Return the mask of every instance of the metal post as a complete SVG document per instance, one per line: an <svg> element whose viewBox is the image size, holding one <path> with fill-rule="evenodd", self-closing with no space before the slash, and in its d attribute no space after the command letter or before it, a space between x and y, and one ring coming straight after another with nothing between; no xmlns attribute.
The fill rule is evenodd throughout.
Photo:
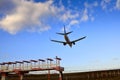
<svg viewBox="0 0 120 80"><path fill-rule="evenodd" d="M19 74L20 80L23 80L23 75L25 74Z"/></svg>
<svg viewBox="0 0 120 80"><path fill-rule="evenodd" d="M19 80L23 80L24 74L30 72L28 71L21 71L23 72L19 71L15 74L18 74L19 78Z"/></svg>
<svg viewBox="0 0 120 80"><path fill-rule="evenodd" d="M39 68L43 68L43 66L44 64L42 63L46 61L42 59L39 59Z"/></svg>
<svg viewBox="0 0 120 80"><path fill-rule="evenodd" d="M1 80L6 80L6 74L8 74L4 72L2 73L1 74Z"/></svg>
<svg viewBox="0 0 120 80"><path fill-rule="evenodd" d="M30 64L31 70L32 68L32 61Z"/></svg>
<svg viewBox="0 0 120 80"><path fill-rule="evenodd" d="M49 68L49 64L47 59L47 66L46 64L47 68Z"/></svg>
<svg viewBox="0 0 120 80"><path fill-rule="evenodd" d="M50 70L48 70L48 80L50 80Z"/></svg>
<svg viewBox="0 0 120 80"><path fill-rule="evenodd" d="M59 71L59 80L63 80L63 75L62 71Z"/></svg>
<svg viewBox="0 0 120 80"><path fill-rule="evenodd" d="M60 62L61 58L59 58L56 56L55 60L56 58L56 67L60 66Z"/></svg>

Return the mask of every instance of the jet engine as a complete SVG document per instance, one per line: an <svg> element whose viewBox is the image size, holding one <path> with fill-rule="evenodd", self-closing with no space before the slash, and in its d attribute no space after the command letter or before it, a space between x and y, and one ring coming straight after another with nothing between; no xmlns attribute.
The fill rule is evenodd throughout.
<svg viewBox="0 0 120 80"><path fill-rule="evenodd" d="M75 45L75 42L72 42L73 45Z"/></svg>
<svg viewBox="0 0 120 80"><path fill-rule="evenodd" d="M66 44L67 43L63 43L64 47Z"/></svg>

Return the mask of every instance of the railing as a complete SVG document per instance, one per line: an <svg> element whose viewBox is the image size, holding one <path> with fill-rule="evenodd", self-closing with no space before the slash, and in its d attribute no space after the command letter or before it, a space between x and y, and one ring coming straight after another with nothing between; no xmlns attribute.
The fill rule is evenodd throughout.
<svg viewBox="0 0 120 80"><path fill-rule="evenodd" d="M57 57L56 56L55 61L53 59L49 58L45 59L47 60L40 59L36 60L24 61L26 60L20 61L10 62L6 62L0 63L0 72L12 72L16 70L24 71L37 70L44 70L48 69L46 70L52 69L56 67L59 67L60 65L60 61L61 59Z"/></svg>

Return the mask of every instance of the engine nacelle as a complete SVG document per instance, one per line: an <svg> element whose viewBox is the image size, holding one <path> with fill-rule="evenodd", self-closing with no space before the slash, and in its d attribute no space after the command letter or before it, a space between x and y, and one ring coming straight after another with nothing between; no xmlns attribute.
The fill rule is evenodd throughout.
<svg viewBox="0 0 120 80"><path fill-rule="evenodd" d="M74 45L75 45L75 42L71 43Z"/></svg>
<svg viewBox="0 0 120 80"><path fill-rule="evenodd" d="M67 43L63 43L64 47L66 44Z"/></svg>

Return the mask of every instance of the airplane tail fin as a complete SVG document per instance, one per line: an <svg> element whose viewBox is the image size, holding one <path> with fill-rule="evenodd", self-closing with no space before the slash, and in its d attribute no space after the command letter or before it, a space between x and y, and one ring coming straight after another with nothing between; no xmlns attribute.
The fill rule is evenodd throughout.
<svg viewBox="0 0 120 80"><path fill-rule="evenodd" d="M65 24L64 27L64 34L66 34Z"/></svg>
<svg viewBox="0 0 120 80"><path fill-rule="evenodd" d="M73 32L74 31L66 32L65 25L64 28L64 33L56 33L62 35L67 35Z"/></svg>
<svg viewBox="0 0 120 80"><path fill-rule="evenodd" d="M64 26L64 34L68 35L69 34L73 32L74 31L66 32L65 25Z"/></svg>

